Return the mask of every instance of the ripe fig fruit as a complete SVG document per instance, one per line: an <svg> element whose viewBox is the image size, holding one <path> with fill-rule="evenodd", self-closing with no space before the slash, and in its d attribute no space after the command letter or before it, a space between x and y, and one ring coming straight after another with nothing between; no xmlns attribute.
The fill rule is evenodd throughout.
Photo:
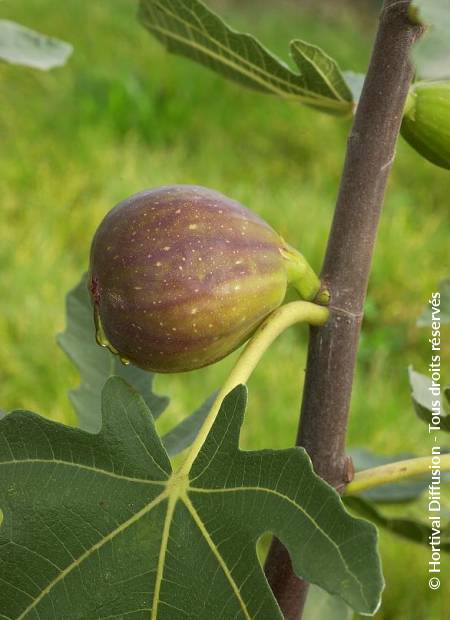
<svg viewBox="0 0 450 620"><path fill-rule="evenodd" d="M139 367L161 373L187 371L210 364L224 357L242 344L271 312L283 302L288 283L292 283L304 299L313 300L319 291L320 282L301 254L288 245L265 221L240 204L215 191L197 186L182 185L160 187L133 195L113 208L102 221L93 238L90 261L90 286L99 343Z"/></svg>
<svg viewBox="0 0 450 620"><path fill-rule="evenodd" d="M424 157L436 165L450 170L450 80L443 81L417 82L412 86L408 95L401 127L401 133L405 140Z"/></svg>

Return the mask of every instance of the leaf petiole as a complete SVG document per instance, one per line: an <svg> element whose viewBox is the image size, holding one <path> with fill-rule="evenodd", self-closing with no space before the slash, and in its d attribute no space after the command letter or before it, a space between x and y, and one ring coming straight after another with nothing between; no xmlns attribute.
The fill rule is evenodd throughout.
<svg viewBox="0 0 450 620"><path fill-rule="evenodd" d="M421 457L395 462L361 471L356 474L353 480L346 488L345 495L355 495L361 492L381 485L390 483L429 472L434 467L442 471L450 471L450 454L439 455L439 465L432 463L432 456Z"/></svg>
<svg viewBox="0 0 450 620"><path fill-rule="evenodd" d="M314 325L322 325L327 321L329 313L326 307L304 301L295 301L282 306L273 312L261 325L247 344L217 396L195 440L191 446L186 459L179 470L180 474L187 475L213 425L223 400L228 393L239 384L245 384L264 353L277 337L289 327L300 322L304 322Z"/></svg>

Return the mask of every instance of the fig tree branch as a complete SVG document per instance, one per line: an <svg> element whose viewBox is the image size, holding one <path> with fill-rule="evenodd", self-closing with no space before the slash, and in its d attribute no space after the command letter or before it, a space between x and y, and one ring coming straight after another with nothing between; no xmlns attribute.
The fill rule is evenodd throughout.
<svg viewBox="0 0 450 620"><path fill-rule="evenodd" d="M392 164L404 106L413 72L409 59L411 47L421 32L421 27L410 22L407 13L410 1L385 0L380 17L379 27L367 75L348 141L345 163L322 273L322 282L331 293L330 319L323 327L311 329L300 425L297 442L308 451L317 474L341 491L349 481L346 451L346 434L354 371L364 304L376 235L388 176ZM300 617L307 594L308 585L294 575L288 554L279 541L273 540L266 563L266 575L286 620L296 620Z"/></svg>

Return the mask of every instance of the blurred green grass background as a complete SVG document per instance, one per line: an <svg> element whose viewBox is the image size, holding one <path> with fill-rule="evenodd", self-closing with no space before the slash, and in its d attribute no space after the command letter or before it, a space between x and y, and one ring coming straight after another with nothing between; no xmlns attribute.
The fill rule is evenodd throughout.
<svg viewBox="0 0 450 620"><path fill-rule="evenodd" d="M245 90L182 58L170 56L135 22L135 3L124 0L92 3L85 0L66 0L63 5L47 0L4 1L1 16L71 42L76 50L66 67L44 73L7 65L0 65L1 196L0 227L0 405L1 409L28 408L58 421L75 422L65 391L77 384L78 376L55 342L55 334L64 328L64 296L87 267L90 238L103 216L118 201L142 188L171 183L195 183L212 187L244 203L264 217L319 270L326 243L344 155L349 122L334 119L299 106ZM400 140L387 195L370 282L353 399L348 442L382 453L409 451L425 454L430 450L428 436L412 412L407 376L407 364L426 371L429 355L426 331L415 328L415 319L442 277L447 276L449 174L426 162ZM297 36L319 45L338 60L342 68L365 72L377 16L368 14L366 4L332 6L320 3L258 2L234 3L213 2L232 25L251 32L287 60L288 41ZM249 383L250 399L242 443L245 448L288 447L294 439L306 355L307 329L298 326L282 336L262 362ZM382 534L381 543L387 587L378 619L439 620L450 617L450 583L437 593L427 590L428 551ZM224 379L234 357L215 366L185 375L157 377L157 389L173 398L160 426L165 430L189 412ZM448 559L442 570L450 570Z"/></svg>

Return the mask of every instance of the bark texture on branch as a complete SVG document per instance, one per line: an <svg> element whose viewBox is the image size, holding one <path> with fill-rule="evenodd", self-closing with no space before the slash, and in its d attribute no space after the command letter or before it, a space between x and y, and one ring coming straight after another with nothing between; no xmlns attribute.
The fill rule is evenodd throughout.
<svg viewBox="0 0 450 620"><path fill-rule="evenodd" d="M321 277L331 294L330 319L323 327L311 329L300 426L296 444L307 449L317 474L341 491L347 481L346 432L360 329L374 245L388 176L395 153L395 147L401 123L403 109L413 72L409 59L411 46L421 34L421 28L409 22L407 14L409 1L385 0L370 64L348 142L345 164ZM300 619L307 593L308 585L293 574L288 553L278 540L273 540L266 563L266 574L286 620Z"/></svg>

